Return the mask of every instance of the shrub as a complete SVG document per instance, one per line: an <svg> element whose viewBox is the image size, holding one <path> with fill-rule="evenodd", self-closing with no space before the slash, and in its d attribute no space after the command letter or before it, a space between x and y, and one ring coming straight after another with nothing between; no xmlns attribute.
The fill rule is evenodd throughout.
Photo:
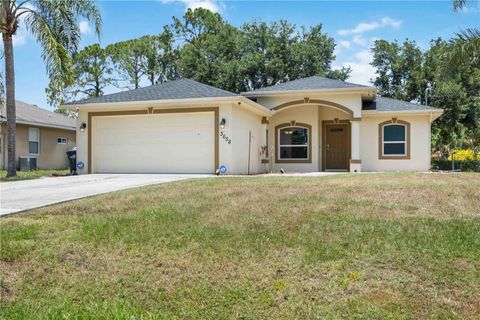
<svg viewBox="0 0 480 320"><path fill-rule="evenodd" d="M480 172L480 159L473 159L457 160L457 158L455 158L455 170L468 171ZM432 169L441 170L452 170L452 160L448 160L436 158L432 158Z"/></svg>
<svg viewBox="0 0 480 320"><path fill-rule="evenodd" d="M455 160L480 160L480 153L479 153L472 149L456 149L454 150L453 150L452 154L455 154ZM452 160L452 156L451 154L448 158L448 160Z"/></svg>

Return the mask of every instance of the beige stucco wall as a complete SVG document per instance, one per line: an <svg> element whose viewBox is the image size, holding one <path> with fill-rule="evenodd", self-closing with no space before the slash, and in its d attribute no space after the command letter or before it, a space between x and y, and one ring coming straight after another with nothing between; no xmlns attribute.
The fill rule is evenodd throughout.
<svg viewBox="0 0 480 320"><path fill-rule="evenodd" d="M361 123L361 140L360 150L362 165L362 171L428 171L430 168L431 150L430 117L429 115L402 116L400 113L396 115L382 116L363 116ZM380 123L390 120L394 117L410 123L411 138L410 145L411 151L410 159L398 160L387 159L383 160L379 159L378 149L379 137L378 127Z"/></svg>
<svg viewBox="0 0 480 320"><path fill-rule="evenodd" d="M17 124L16 129L16 160L17 168L19 165L19 156L30 156L28 148L28 140L29 128L39 128L40 136L40 151L37 157L37 165L39 169L60 169L68 167L68 160L66 155L66 151L76 146L76 136L74 131L52 128L33 126L29 125ZM1 132L4 140L3 161L3 167L6 168L7 158L7 149L8 145L6 135L7 137L7 129L5 124L2 124ZM69 140L67 144L58 144L56 139L60 137L65 137Z"/></svg>
<svg viewBox="0 0 480 320"><path fill-rule="evenodd" d="M354 117L361 117L362 109L362 101L361 94L357 93L321 94L317 94L287 95L283 95L275 97L258 97L257 102L262 105L272 108L287 102L299 100L303 100L307 97L311 100L315 99L328 101L339 104L348 108L352 111Z"/></svg>
<svg viewBox="0 0 480 320"><path fill-rule="evenodd" d="M252 145L250 173L264 172L260 164L259 152L261 143L262 129L264 127L261 123L262 116L249 110L245 106L232 102L214 102L194 103L158 104L126 104L114 106L80 108L77 121L77 149L78 161L85 163L85 168L78 171L82 174L88 173L88 112L94 112L136 110L144 110L149 107L157 109L196 108L215 107L219 107L219 120L225 117L226 125L224 129L219 129L228 140L219 135L219 166L223 165L227 167L227 174L247 174L248 136L248 131L251 131L254 138ZM80 132L78 128L82 122L87 123L87 130ZM95 132L91 140L95 141ZM231 139L231 143L227 142Z"/></svg>
<svg viewBox="0 0 480 320"><path fill-rule="evenodd" d="M262 118L261 116L254 114L240 107L234 107L233 110L232 128L233 126L232 145L232 149L233 155L232 159L233 171L237 174L248 174L262 173L266 172L266 166L261 164L261 149L262 145L265 145L266 139L265 126L261 124ZM249 163L248 158L250 154L250 167L248 168ZM251 137L251 141L249 145L249 137Z"/></svg>
<svg viewBox="0 0 480 320"><path fill-rule="evenodd" d="M398 114L394 115L364 115L360 122L360 149L361 171L428 171L430 167L431 126L429 115L407 115ZM282 168L288 172L303 172L322 171L322 120L351 120L352 116L338 109L323 106L307 105L302 105L277 111L270 119L269 135L270 169L276 173ZM292 121L309 124L312 128L312 163L276 163L275 154L275 126ZM378 154L378 125L382 122L393 119L393 117L410 123L411 137L410 145L411 151L410 159L401 160L379 159Z"/></svg>
<svg viewBox="0 0 480 320"><path fill-rule="evenodd" d="M319 108L315 105L305 105L278 111L270 120L269 127L269 150L271 166L270 168L273 172L277 172L282 168L288 172L307 172L318 171L319 155L317 151L319 143L318 136L318 114ZM275 137L278 133L274 130L276 126L285 123L291 123L289 122L294 121L312 126L312 140L311 144L312 148L312 159L311 163L276 163L275 154L275 148L278 148L275 144Z"/></svg>
<svg viewBox="0 0 480 320"><path fill-rule="evenodd" d="M352 117L344 111L329 107L313 105L300 105L295 107L278 110L270 119L269 130L269 139L270 167L273 172L277 172L282 168L288 172L307 172L322 171L322 121L327 120L333 120L336 118L340 120L350 120ZM312 126L312 163L276 163L275 154L275 135L277 135L275 128L277 125L290 122L292 121L307 124Z"/></svg>

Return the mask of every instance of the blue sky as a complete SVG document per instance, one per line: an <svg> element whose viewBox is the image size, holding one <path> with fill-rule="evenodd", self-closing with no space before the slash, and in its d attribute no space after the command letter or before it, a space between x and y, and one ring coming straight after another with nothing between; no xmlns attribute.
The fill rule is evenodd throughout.
<svg viewBox="0 0 480 320"><path fill-rule="evenodd" d="M374 75L374 70L369 64L371 57L369 49L374 39L398 40L411 39L416 41L422 49L428 48L430 40L437 37L450 38L461 29L480 26L480 2L471 2L466 10L458 13L453 13L450 1L236 1L190 0L112 1L98 1L104 23L101 40L103 46L122 40L130 39L147 34L156 34L162 31L162 27L172 21L171 16L181 16L188 7L194 8L202 6L221 13L228 22L238 26L253 19L268 21L284 19L299 26L310 26L322 23L326 33L335 38L338 43L334 67L351 66L353 72L349 81L366 85ZM24 29L20 29L14 40L17 99L51 109L46 103L45 91L48 81L41 55L41 49ZM83 33L82 46L91 44L98 41L88 24L83 21L79 21Z"/></svg>

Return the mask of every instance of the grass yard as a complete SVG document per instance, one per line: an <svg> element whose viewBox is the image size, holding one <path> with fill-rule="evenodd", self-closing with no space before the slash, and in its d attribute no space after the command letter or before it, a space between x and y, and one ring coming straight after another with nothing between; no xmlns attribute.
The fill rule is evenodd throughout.
<svg viewBox="0 0 480 320"><path fill-rule="evenodd" d="M15 177L6 178L7 171L5 170L0 170L0 183L5 182L24 180L35 179L52 176L54 174L67 174L69 173L69 169L62 169L60 170L43 170L21 171L17 171L17 176Z"/></svg>
<svg viewBox="0 0 480 320"><path fill-rule="evenodd" d="M480 319L480 174L354 174L325 177L239 177L192 180L118 192L58 205L0 219L1 237L0 264L1 316L6 319L228 319L238 318L247 319Z"/></svg>

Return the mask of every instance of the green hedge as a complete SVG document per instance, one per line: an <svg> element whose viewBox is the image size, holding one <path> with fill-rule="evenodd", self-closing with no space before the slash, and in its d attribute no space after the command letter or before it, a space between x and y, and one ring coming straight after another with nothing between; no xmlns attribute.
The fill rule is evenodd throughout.
<svg viewBox="0 0 480 320"><path fill-rule="evenodd" d="M480 172L480 160L455 160L455 170ZM452 170L452 162L451 160L447 160L441 159L435 158L437 159L432 159L432 169L441 170Z"/></svg>

